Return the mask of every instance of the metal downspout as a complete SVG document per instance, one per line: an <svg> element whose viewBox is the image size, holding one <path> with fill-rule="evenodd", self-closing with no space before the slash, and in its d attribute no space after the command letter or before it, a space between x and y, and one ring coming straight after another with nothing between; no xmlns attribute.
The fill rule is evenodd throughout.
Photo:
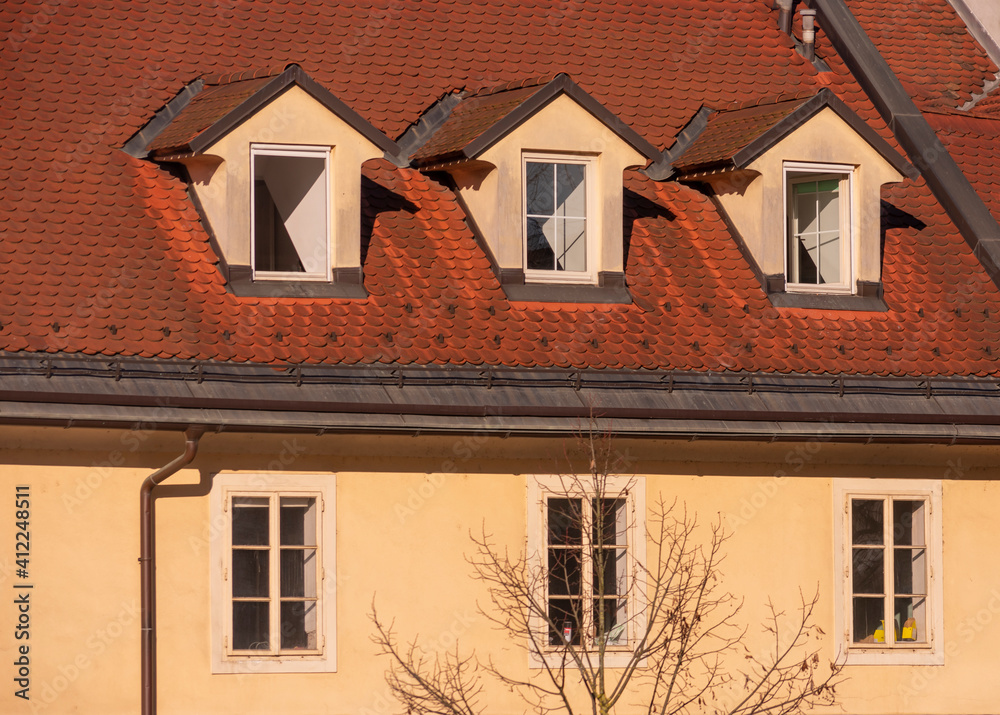
<svg viewBox="0 0 1000 715"><path fill-rule="evenodd" d="M153 488L193 461L197 451L200 439L207 429L203 427L190 427L185 432L185 452L146 478L140 488L140 535L141 605L141 715L155 715L156 706L155 597L155 536L153 528Z"/></svg>

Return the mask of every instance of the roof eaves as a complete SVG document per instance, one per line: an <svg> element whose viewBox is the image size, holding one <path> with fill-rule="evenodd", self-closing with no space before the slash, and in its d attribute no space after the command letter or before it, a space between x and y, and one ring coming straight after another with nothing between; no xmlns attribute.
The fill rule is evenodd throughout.
<svg viewBox="0 0 1000 715"><path fill-rule="evenodd" d="M512 131L561 94L565 94L575 101L627 143L651 161L658 161L663 157L661 152L571 80L568 74L560 73L555 79L545 85L502 119L461 149L465 159L473 159Z"/></svg>
<svg viewBox="0 0 1000 715"><path fill-rule="evenodd" d="M898 171L909 179L919 178L919 171L895 150L866 123L862 120L831 91L827 88L823 88L815 95L748 144L733 155L733 162L736 168L744 168L825 108L831 109L889 163Z"/></svg>
<svg viewBox="0 0 1000 715"><path fill-rule="evenodd" d="M188 143L192 152L197 153L202 152L293 85L300 87L341 119L390 156L394 157L399 154L399 146L337 98L328 90L310 77L297 65L293 64L246 100L218 120Z"/></svg>

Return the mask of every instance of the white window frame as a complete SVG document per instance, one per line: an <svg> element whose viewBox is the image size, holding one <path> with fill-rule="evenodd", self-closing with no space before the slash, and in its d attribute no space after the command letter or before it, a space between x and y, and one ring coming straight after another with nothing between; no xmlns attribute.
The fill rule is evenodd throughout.
<svg viewBox="0 0 1000 715"><path fill-rule="evenodd" d="M839 642L839 656L849 665L944 665L943 583L942 558L943 543L942 484L939 480L837 479L834 483L835 535L834 573L837 580L835 612L835 627ZM851 502L852 498L873 499L903 499L922 500L927 503L926 542L928 567L926 626L929 630L926 643L859 644L852 641L853 616ZM891 544L885 544L890 557L884 567L887 580L892 576ZM891 603L892 594L886 594L886 601Z"/></svg>
<svg viewBox="0 0 1000 715"><path fill-rule="evenodd" d="M254 143L250 145L250 171L249 175L250 193L250 260L253 279L265 281L273 280L292 281L332 281L331 243L332 205L331 147L323 146L291 145ZM322 159L324 163L323 188L325 209L322 218L322 235L325 239L321 247L324 270L319 272L274 271L258 270L256 264L256 173L255 164L258 156L274 156Z"/></svg>
<svg viewBox="0 0 1000 715"><path fill-rule="evenodd" d="M857 217L854 205L855 167L851 165L798 162L785 161L783 165L783 192L784 242L783 246L785 285L786 292L822 294L856 294L855 267L857 224ZM790 259L792 235L792 207L790 201L791 186L796 182L795 175L826 175L841 175L840 206L841 245L840 249L841 281L837 283L815 284L794 283L790 282L791 272Z"/></svg>
<svg viewBox="0 0 1000 715"><path fill-rule="evenodd" d="M336 476L331 474L226 473L215 476L210 496L212 527L210 545L210 578L212 621L211 649L213 673L283 673L336 672ZM232 551L232 499L239 496L313 496L317 498L317 556L319 572L317 582L317 650L297 655L288 651L264 655L235 651L232 647L232 584L230 580Z"/></svg>
<svg viewBox="0 0 1000 715"><path fill-rule="evenodd" d="M596 156L532 152L522 152L521 173L521 190L522 198L521 221L522 225L521 246L525 283L566 284L596 284L599 270L600 250L601 240L596 201L599 194L597 183ZM587 271L569 271L528 269L527 242L528 217L527 206L527 166L528 162L581 165L585 167L584 181L586 216L586 231L585 235Z"/></svg>
<svg viewBox="0 0 1000 715"><path fill-rule="evenodd" d="M605 645L605 662L606 667L624 667L631 661L633 652L645 628L646 611L645 582L640 566L646 563L646 520L645 477L608 476L605 485L605 497L614 499L626 494L628 517L626 544L626 579L628 583L627 624L624 635L624 642L619 645ZM547 569L547 503L549 498L576 498L589 499L595 496L594 485L589 475L572 476L558 475L528 475L527 523L528 560L537 573L545 573ZM559 666L563 664L573 665L572 661L565 661L565 648L549 644L549 627L541 616L535 615L532 619L532 640L541 648L529 647L529 667L536 668ZM585 632L581 645L574 647L594 658L599 649ZM536 599L547 604L548 595L546 579L539 579ZM583 586L584 594L591 594L591 582L585 580ZM585 536L584 551L589 542Z"/></svg>

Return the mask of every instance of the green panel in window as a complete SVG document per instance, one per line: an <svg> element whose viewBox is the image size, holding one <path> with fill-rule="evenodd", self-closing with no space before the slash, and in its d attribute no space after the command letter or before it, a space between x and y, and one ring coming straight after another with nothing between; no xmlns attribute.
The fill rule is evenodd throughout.
<svg viewBox="0 0 1000 715"><path fill-rule="evenodd" d="M821 192L837 192L839 189L839 180L833 179L818 182L818 190Z"/></svg>

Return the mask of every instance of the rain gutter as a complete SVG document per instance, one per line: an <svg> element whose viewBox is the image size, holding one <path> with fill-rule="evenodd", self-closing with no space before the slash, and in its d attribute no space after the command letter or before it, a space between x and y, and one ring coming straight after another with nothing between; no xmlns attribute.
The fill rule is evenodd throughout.
<svg viewBox="0 0 1000 715"><path fill-rule="evenodd" d="M153 488L193 461L196 455L200 439L206 430L204 427L189 427L185 432L185 449L183 453L145 479L140 490L140 535L141 605L141 715L156 715L156 654L155 621L156 592L155 587L155 542Z"/></svg>

